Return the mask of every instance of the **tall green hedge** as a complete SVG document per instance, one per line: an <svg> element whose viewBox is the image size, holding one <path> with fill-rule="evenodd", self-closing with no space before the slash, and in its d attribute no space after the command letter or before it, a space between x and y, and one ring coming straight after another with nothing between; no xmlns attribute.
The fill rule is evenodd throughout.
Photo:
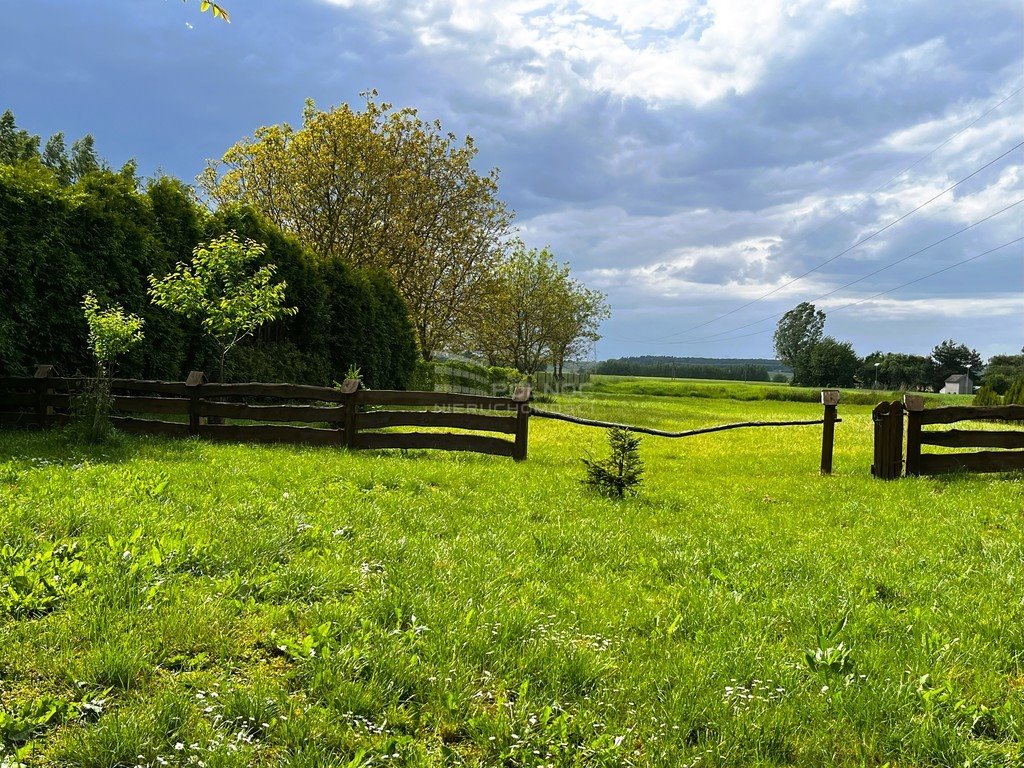
<svg viewBox="0 0 1024 768"><path fill-rule="evenodd" d="M375 388L404 388L409 382L417 355L412 327L406 307L392 281L384 275L356 270L341 260L313 256L294 239L248 208L224 208L211 217L205 230L206 239L231 231L267 245L266 260L277 265L277 275L287 282L286 302L299 308L298 314L263 327L254 342L243 347L231 364L233 378L299 381L328 385L341 378L352 364L361 368L366 385Z"/></svg>
<svg viewBox="0 0 1024 768"><path fill-rule="evenodd" d="M81 300L86 291L94 290L102 302L115 302L144 317L146 341L120 363L119 373L130 376L178 379L193 369L213 370L214 354L197 326L151 304L146 293L148 274L165 275L177 261L188 260L196 243L232 229L267 245L266 257L288 283L287 301L300 309L296 316L262 329L256 338L236 349L229 359L229 378L327 384L341 379L349 365L360 365L368 386L402 388L409 382L416 358L414 337L405 306L388 277L360 272L339 261L318 259L251 211L235 209L209 214L195 201L188 186L164 177L141 189L131 165L119 172L96 171L72 185L60 185L51 171L34 162L0 166L0 372L20 375L39 363L54 363L62 374L90 370Z"/></svg>

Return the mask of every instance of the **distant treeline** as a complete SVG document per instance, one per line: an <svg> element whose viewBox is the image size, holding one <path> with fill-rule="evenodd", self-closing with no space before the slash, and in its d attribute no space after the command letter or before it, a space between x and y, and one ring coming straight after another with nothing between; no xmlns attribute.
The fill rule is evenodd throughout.
<svg viewBox="0 0 1024 768"><path fill-rule="evenodd" d="M613 359L600 362L591 370L599 374L676 378L713 379L747 381L770 381L769 369L780 369L779 362L772 360L752 359L681 358L658 356L643 356Z"/></svg>

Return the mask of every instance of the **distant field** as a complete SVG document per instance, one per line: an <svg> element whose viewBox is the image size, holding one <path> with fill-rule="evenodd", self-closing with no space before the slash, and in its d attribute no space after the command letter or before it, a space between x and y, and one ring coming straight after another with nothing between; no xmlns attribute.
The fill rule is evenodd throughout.
<svg viewBox="0 0 1024 768"><path fill-rule="evenodd" d="M581 485L580 457L604 452L602 430L533 419L529 461L425 452L379 453L125 438L115 447L83 448L53 434L0 432L0 741L28 764L48 766L731 766L1021 766L1024 761L1024 488L1021 476L962 476L882 482L871 479L871 404L841 404L833 477L818 476L819 427L740 430L678 440L644 438L647 477L639 497L619 502L596 497ZM543 406L593 418L680 429L743 420L816 418L820 405L747 397L763 385L601 377L591 393L561 397ZM646 386L661 386L669 396L636 393ZM724 398L686 393L727 388Z"/></svg>
<svg viewBox="0 0 1024 768"><path fill-rule="evenodd" d="M740 382L721 380L664 378L628 376L592 375L589 388L592 392L676 397L689 397L745 400L777 400L801 402L820 402L820 388L794 387L787 384L764 382ZM843 401L850 404L876 404L883 400L901 400L904 393L900 391L891 392L843 388ZM969 404L973 398L968 395L942 395L929 393L924 395L928 406Z"/></svg>

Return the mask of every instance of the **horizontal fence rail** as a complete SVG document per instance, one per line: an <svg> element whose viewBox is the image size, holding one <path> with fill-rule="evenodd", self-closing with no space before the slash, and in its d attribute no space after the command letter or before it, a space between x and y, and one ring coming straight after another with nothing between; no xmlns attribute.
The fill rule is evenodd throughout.
<svg viewBox="0 0 1024 768"><path fill-rule="evenodd" d="M562 413L536 409L531 409L532 416L563 421L579 425L613 429L621 429L642 434L668 438L682 438L740 428L801 426L822 425L822 439L820 472L824 475L831 475L834 446L834 426L842 421L838 416L837 410L840 397L839 390L821 390L821 401L824 408L823 419L783 421L756 421L735 423L680 431L669 431L652 428L582 418Z"/></svg>
<svg viewBox="0 0 1024 768"><path fill-rule="evenodd" d="M1024 450L1013 450L1024 448L1024 430L967 430L953 429L941 431L923 430L924 425L946 425L968 420L1024 422L1024 405L986 406L954 406L926 410L921 396L906 395L904 400L907 416L906 475L932 475L963 471L980 473L1024 470ZM1004 450L954 453L924 453L921 448L926 445L951 448L995 448Z"/></svg>
<svg viewBox="0 0 1024 768"><path fill-rule="evenodd" d="M791 421L745 422L727 424L681 431L665 431L652 428L586 419L544 410L532 409L531 414L538 418L545 418L559 420L581 425L608 428L617 428L648 435L670 438L679 438L740 428L821 425L825 423L825 419ZM840 423L842 419L836 419L834 423Z"/></svg>
<svg viewBox="0 0 1024 768"><path fill-rule="evenodd" d="M192 436L221 441L331 445L353 449L433 449L476 452L525 460L527 452L530 388L520 387L512 398L471 394L360 389L357 380L346 380L340 388L278 383L207 383L202 372L193 372L185 382L125 379L112 379L111 420L115 427L128 433L184 437ZM90 380L83 377L57 377L50 366L40 366L35 376L0 377L0 425L45 427L66 425L70 420L74 395L84 390ZM381 430L406 427L459 429L464 432L390 432ZM153 416L180 417L177 421ZM225 423L226 419L251 423ZM401 410L426 407L434 410ZM468 434L482 432L499 436Z"/></svg>

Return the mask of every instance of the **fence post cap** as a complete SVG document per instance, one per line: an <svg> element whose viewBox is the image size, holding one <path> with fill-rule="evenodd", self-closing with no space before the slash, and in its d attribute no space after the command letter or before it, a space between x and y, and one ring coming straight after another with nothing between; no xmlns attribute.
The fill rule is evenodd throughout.
<svg viewBox="0 0 1024 768"><path fill-rule="evenodd" d="M346 378L341 384L339 388L343 394L353 394L360 388L361 382L359 378Z"/></svg>
<svg viewBox="0 0 1024 768"><path fill-rule="evenodd" d="M33 376L35 378L46 378L56 375L56 370L53 365L38 365Z"/></svg>
<svg viewBox="0 0 1024 768"><path fill-rule="evenodd" d="M840 391L837 389L826 389L821 391L821 403L824 405L838 405L840 401Z"/></svg>
<svg viewBox="0 0 1024 768"><path fill-rule="evenodd" d="M200 371L191 371L186 379L185 386L190 387L196 387L201 385L206 382L206 377L204 372Z"/></svg>
<svg viewBox="0 0 1024 768"><path fill-rule="evenodd" d="M517 385L513 393L512 398L515 402L528 402L532 395L532 388L528 383L526 384Z"/></svg>
<svg viewBox="0 0 1024 768"><path fill-rule="evenodd" d="M912 411L924 411L924 399L922 395L909 394L905 394L903 399L905 410Z"/></svg>

